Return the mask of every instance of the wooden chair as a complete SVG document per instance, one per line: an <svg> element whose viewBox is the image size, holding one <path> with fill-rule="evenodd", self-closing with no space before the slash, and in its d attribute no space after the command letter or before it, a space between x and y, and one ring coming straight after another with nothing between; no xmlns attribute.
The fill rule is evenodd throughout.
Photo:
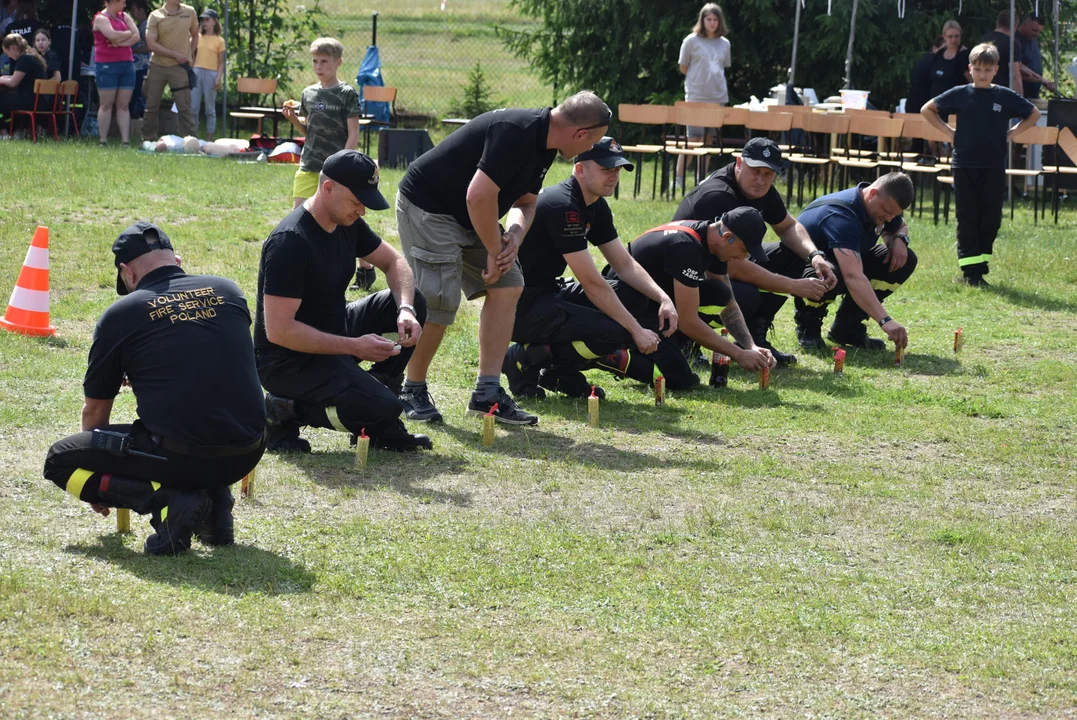
<svg viewBox="0 0 1077 720"><path fill-rule="evenodd" d="M919 180L935 176L950 170L948 163L944 158L940 158L929 151L920 153L912 152L903 152L899 151L896 156L899 160L899 169L911 175L919 195L916 201L916 211L922 216L925 183ZM925 148L930 148L929 143L949 143L951 138L930 124L919 114L895 114L894 118L903 121L902 138L923 141ZM941 188L949 192L949 185L932 184L933 191L932 196L935 221L937 225L939 193Z"/></svg>
<svg viewBox="0 0 1077 720"><path fill-rule="evenodd" d="M878 146L873 158L870 152L864 153L859 141L857 149L861 151L853 155L846 154L838 157L837 162L843 171L842 184L847 184L847 176L850 170L876 170L876 176L881 175L881 167L900 167L900 162L884 159L883 141L887 139L894 141L900 139L904 121L896 119L870 116L860 116L853 114L850 118L848 149L852 149L852 138L874 137L878 139Z"/></svg>
<svg viewBox="0 0 1077 720"><path fill-rule="evenodd" d="M278 88L278 80L274 78L239 78L236 83L236 88L241 98L239 110L229 112L229 116L234 119L234 134L238 136L240 120L257 120L256 135L263 136L263 123L266 117L273 116L273 137L277 137L280 111L276 101L276 92ZM243 106L242 101L243 95L254 96L270 96L270 107L255 105Z"/></svg>
<svg viewBox="0 0 1077 720"><path fill-rule="evenodd" d="M1014 217L1014 196L1012 178L1017 177L1023 178L1022 183L1027 186L1028 177L1032 179L1034 191L1034 224L1038 222L1039 206L1039 178L1044 174L1058 175L1057 167L1038 169L1008 168L1006 172L1010 202L1011 222ZM1030 148L1036 145L1043 147L1056 146L1060 133L1059 127L1032 126L1013 138L1013 142Z"/></svg>
<svg viewBox="0 0 1077 720"><path fill-rule="evenodd" d="M77 80L68 80L60 83L55 97L53 111L54 135L58 136L58 125L60 118L70 118L68 126L74 129L76 137L80 137L80 133L74 110L79 89Z"/></svg>
<svg viewBox="0 0 1077 720"><path fill-rule="evenodd" d="M655 127L659 127L659 138L665 135L665 125L671 122L672 106L622 103L618 105L617 116L618 122L624 125L639 125ZM659 156L663 155L664 145L659 145L642 143L634 145L622 145L624 151L629 154L636 154L639 166L635 176L633 196L637 196L641 187L644 161L646 157L654 156L656 160L652 188L652 200L656 197L657 184L658 178Z"/></svg>
<svg viewBox="0 0 1077 720"><path fill-rule="evenodd" d="M806 138L807 145L802 152L790 154L790 185L787 189L786 205L791 203L791 184L793 168L798 167L798 204L803 205L804 170L810 168L812 172L812 189L813 201L818 195L818 177L820 172L824 173L824 191L829 194L831 181L836 173L831 171L834 161L831 155L833 138L847 136L851 119L847 116L838 114L809 113L799 116Z"/></svg>
<svg viewBox="0 0 1077 720"><path fill-rule="evenodd" d="M366 85L361 88L364 115L360 119L364 137L364 152L370 155L370 126L387 127L394 127L396 123L395 101L397 94L397 87ZM373 116L366 112L366 106L367 102L382 102L390 104L390 118L388 122L376 121Z"/></svg>
<svg viewBox="0 0 1077 720"><path fill-rule="evenodd" d="M677 128L677 136L672 144L667 140L665 148L665 161L669 161L674 157L696 157L695 183L699 183L703 165L702 158L710 156L703 142L688 140L686 128L690 126L721 130L726 109L718 105L709 104L707 108L694 104L683 103L672 107L671 119ZM679 135L682 127L685 131L683 136Z"/></svg>
<svg viewBox="0 0 1077 720"><path fill-rule="evenodd" d="M29 120L31 129L32 141L36 143L37 116L51 117L55 133L55 117L52 112L55 105L55 97L59 83L53 80L38 79L34 81L34 103L31 110L12 110L9 125L9 135L13 134L15 119L20 116L26 116ZM58 135L54 138L58 141Z"/></svg>

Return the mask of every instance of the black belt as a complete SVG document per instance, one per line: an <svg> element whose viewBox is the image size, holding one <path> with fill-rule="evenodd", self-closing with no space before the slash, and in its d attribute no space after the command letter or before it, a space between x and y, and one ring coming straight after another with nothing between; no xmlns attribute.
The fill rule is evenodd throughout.
<svg viewBox="0 0 1077 720"><path fill-rule="evenodd" d="M240 455L255 451L262 446L265 441L264 434L252 442L242 446L193 446L189 444L163 437L152 433L151 438L158 446L176 454L202 458L227 457Z"/></svg>

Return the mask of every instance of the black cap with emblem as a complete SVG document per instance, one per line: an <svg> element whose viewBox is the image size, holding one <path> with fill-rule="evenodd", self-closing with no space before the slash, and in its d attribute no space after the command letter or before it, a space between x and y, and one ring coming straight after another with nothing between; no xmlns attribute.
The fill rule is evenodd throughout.
<svg viewBox="0 0 1077 720"><path fill-rule="evenodd" d="M139 221L125 229L118 237L112 247L115 265L118 271L116 288L118 295L127 295L129 291L122 279L119 270L121 264L128 264L138 257L155 250L174 250L169 237L154 224L146 221Z"/></svg>
<svg viewBox="0 0 1077 720"><path fill-rule="evenodd" d="M766 263L768 258L762 247L763 238L766 234L767 226L759 211L751 207L742 206L724 213L721 217L714 220L720 223L737 238L743 242L751 257L758 262Z"/></svg>
<svg viewBox="0 0 1077 720"><path fill-rule="evenodd" d="M632 163L626 159L623 148L612 137L606 136L593 145L591 149L579 154L573 162L580 162L592 160L605 168L624 167L629 171L633 171L634 167Z"/></svg>
<svg viewBox="0 0 1077 720"><path fill-rule="evenodd" d="M333 154L324 162L321 172L324 176L342 185L351 191L355 197L370 210L385 210L389 208L389 204L378 189L379 175L377 164L368 156L355 150L342 150Z"/></svg>
<svg viewBox="0 0 1077 720"><path fill-rule="evenodd" d="M766 167L778 173L784 170L780 147L770 139L758 137L750 140L744 145L741 157L744 163L753 168Z"/></svg>

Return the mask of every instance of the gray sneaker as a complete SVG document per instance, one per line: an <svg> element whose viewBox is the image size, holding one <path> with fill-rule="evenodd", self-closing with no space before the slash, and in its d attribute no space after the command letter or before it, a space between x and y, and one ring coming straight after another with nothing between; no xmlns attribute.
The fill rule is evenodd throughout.
<svg viewBox="0 0 1077 720"><path fill-rule="evenodd" d="M405 414L408 420L419 422L443 422L442 416L435 406L425 385L420 388L404 388L398 397L404 407Z"/></svg>

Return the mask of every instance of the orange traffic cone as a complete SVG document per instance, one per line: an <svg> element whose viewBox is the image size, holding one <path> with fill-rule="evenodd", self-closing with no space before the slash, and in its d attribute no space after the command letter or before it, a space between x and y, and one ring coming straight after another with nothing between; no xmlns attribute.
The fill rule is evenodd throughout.
<svg viewBox="0 0 1077 720"><path fill-rule="evenodd" d="M49 310L49 258L48 253L49 231L47 227L39 226L35 232L21 271L4 316L0 321L0 327L13 332L34 336L51 336L55 334L55 328L50 325Z"/></svg>

